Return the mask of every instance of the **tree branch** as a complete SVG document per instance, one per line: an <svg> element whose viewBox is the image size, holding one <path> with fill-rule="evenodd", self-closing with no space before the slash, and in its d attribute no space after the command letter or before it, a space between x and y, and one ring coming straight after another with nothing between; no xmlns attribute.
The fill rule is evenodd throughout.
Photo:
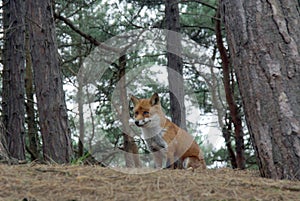
<svg viewBox="0 0 300 201"><path fill-rule="evenodd" d="M108 46L100 42L92 36L83 32L78 28L68 19L56 13L54 15L55 18L60 20L64 22L67 25L73 30L77 33L96 46L98 46L106 50L111 51L116 53L120 53L122 51L118 48L116 48Z"/></svg>
<svg viewBox="0 0 300 201"><path fill-rule="evenodd" d="M212 9L217 10L217 7L214 6L202 0L182 0L181 3L188 2L194 2L199 3L203 5Z"/></svg>

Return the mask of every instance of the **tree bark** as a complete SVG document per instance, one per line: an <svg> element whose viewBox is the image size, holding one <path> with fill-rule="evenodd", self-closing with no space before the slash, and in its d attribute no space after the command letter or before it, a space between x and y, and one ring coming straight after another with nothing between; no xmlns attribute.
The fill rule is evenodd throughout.
<svg viewBox="0 0 300 201"><path fill-rule="evenodd" d="M299 24L300 20L299 9L299 1L295 0L273 0L261 1L255 0L251 1L245 0L221 0L221 7L227 33L227 37L234 66L238 81L240 91L243 101L246 119L249 131L253 141L259 163L260 172L262 176L277 179L300 179L300 174L299 170L300 164L300 89L299 85L300 81L300 33Z"/></svg>
<svg viewBox="0 0 300 201"><path fill-rule="evenodd" d="M25 120L24 95L24 85L25 47L25 3L21 0L12 0L10 1L3 1L3 7L4 39L4 48L3 83L2 100L3 118L3 122L5 129L5 138L7 143L10 156L20 160L25 160L25 137L24 124Z"/></svg>
<svg viewBox="0 0 300 201"><path fill-rule="evenodd" d="M187 130L186 125L186 118L184 100L184 91L183 74L182 51L182 47L180 33L180 25L178 1L170 0L165 0L165 9L166 27L168 31L167 36L167 64L169 88L170 100L170 110L172 121L180 127L185 130Z"/></svg>
<svg viewBox="0 0 300 201"><path fill-rule="evenodd" d="M46 161L53 161L57 163L69 163L73 154L71 143L71 139L67 113L61 73L58 61L57 43L56 39L53 12L50 0L37 1L31 0L26 1L28 6L27 11L29 34L31 49L31 53L34 75L34 82L36 90L37 101L39 116L39 121L43 143L43 154Z"/></svg>

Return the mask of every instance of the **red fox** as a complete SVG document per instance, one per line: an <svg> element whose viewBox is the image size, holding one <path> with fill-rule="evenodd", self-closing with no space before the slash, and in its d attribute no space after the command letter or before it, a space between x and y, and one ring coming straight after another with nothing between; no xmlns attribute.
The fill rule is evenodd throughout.
<svg viewBox="0 0 300 201"><path fill-rule="evenodd" d="M135 124L142 129L143 138L144 137L148 147L153 154L155 164L157 168L162 168L164 158L166 158L166 166L170 168L174 168L175 162L179 163L179 168L183 167L184 169L190 168L194 169L200 167L205 170L206 166L205 161L199 146L194 140L192 136L166 118L164 113L162 110L159 97L157 93L154 93L151 98L147 99L139 99L134 96L131 96L131 100L134 105L134 114Z"/></svg>

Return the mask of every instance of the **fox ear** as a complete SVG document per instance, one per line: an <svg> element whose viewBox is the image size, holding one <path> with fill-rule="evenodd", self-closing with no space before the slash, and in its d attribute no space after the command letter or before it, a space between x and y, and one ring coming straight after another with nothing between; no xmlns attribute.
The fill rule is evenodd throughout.
<svg viewBox="0 0 300 201"><path fill-rule="evenodd" d="M157 105L159 102L159 97L157 93L154 93L150 99L150 102L152 106Z"/></svg>
<svg viewBox="0 0 300 201"><path fill-rule="evenodd" d="M132 95L130 95L130 99L133 103L135 106L139 101L139 99Z"/></svg>

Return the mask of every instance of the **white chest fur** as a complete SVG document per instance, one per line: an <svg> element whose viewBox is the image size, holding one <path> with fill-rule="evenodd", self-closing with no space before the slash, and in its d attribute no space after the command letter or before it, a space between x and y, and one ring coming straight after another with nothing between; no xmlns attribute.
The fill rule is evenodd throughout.
<svg viewBox="0 0 300 201"><path fill-rule="evenodd" d="M159 150L167 148L167 144L163 138L164 132L165 134L165 129L160 126L160 120L158 116L153 116L151 119L151 121L147 127L143 127L142 130L142 134L149 148L152 152L159 151Z"/></svg>
<svg viewBox="0 0 300 201"><path fill-rule="evenodd" d="M143 129L143 136L146 142L149 149L153 152L159 151L163 149L166 149L168 145L167 144L163 138L164 129L157 132L148 132L147 133L148 129L145 134L144 130L145 132L145 129Z"/></svg>

